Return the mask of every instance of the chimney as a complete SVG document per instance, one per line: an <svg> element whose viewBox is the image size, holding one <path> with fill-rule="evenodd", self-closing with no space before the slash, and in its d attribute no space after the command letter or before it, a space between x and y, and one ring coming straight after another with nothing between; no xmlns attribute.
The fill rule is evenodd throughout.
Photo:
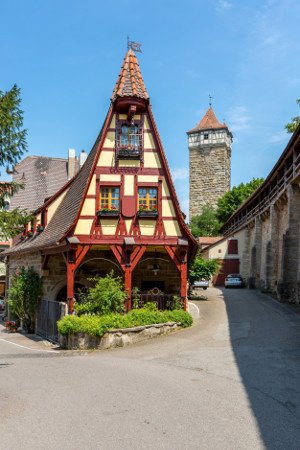
<svg viewBox="0 0 300 450"><path fill-rule="evenodd" d="M86 154L85 150L82 150L79 157L79 169L81 169L81 168L85 162L87 158L87 152Z"/></svg>
<svg viewBox="0 0 300 450"><path fill-rule="evenodd" d="M75 176L76 170L76 153L75 149L69 149L68 152L68 165L67 169L68 173L68 180L69 180Z"/></svg>

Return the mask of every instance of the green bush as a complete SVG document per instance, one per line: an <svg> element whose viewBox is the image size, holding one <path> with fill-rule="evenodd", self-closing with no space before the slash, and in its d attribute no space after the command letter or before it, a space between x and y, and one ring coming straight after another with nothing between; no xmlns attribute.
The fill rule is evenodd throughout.
<svg viewBox="0 0 300 450"><path fill-rule="evenodd" d="M38 300L39 300L42 294L42 282L40 277L33 267L26 269L25 267L21 267L13 276L11 286L8 292L8 302L11 312L24 322L24 327L30 332L34 331L35 318Z"/></svg>
<svg viewBox="0 0 300 450"><path fill-rule="evenodd" d="M102 315L112 313L120 313L124 312L124 303L127 297L127 293L125 292L123 282L121 277L114 277L113 270L111 273L102 278L96 277L88 279L93 282L94 286L90 288L87 294L81 296L82 303L78 304L75 304L75 310L78 316L85 314L93 314Z"/></svg>
<svg viewBox="0 0 300 450"><path fill-rule="evenodd" d="M192 325L193 320L190 314L183 310L165 311L160 311L156 309L152 309L148 307L130 311L129 313L125 315L113 313L100 316L93 315L71 316L66 316L58 321L58 330L60 334L65 335L82 332L95 336L102 336L107 330L122 328L128 328L143 325L147 325L160 323L173 322L180 323L182 327L188 327Z"/></svg>

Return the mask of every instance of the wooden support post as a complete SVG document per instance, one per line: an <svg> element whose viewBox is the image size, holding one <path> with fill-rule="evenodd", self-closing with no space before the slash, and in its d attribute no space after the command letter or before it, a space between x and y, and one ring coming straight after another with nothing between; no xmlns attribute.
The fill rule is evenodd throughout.
<svg viewBox="0 0 300 450"><path fill-rule="evenodd" d="M185 263L181 264L180 273L181 279L180 294L183 299L184 297L184 309L186 312L187 308L187 265L188 264Z"/></svg>
<svg viewBox="0 0 300 450"><path fill-rule="evenodd" d="M132 309L132 273L131 268L126 268L125 271L125 280L124 285L125 283L125 289L128 295L126 304L125 305L126 312L127 312Z"/></svg>
<svg viewBox="0 0 300 450"><path fill-rule="evenodd" d="M75 264L73 263L68 262L67 265L67 296L68 312L69 314L73 314L74 310L74 282Z"/></svg>

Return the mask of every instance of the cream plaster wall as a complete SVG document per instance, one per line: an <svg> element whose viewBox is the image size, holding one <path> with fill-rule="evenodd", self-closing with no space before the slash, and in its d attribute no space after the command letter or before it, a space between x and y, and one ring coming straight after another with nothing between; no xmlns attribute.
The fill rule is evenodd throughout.
<svg viewBox="0 0 300 450"><path fill-rule="evenodd" d="M179 225L177 220L165 220L163 221L167 237L168 236L181 236L181 233Z"/></svg>
<svg viewBox="0 0 300 450"><path fill-rule="evenodd" d="M161 168L161 166L158 154L156 153L149 152L145 152L144 155L144 167L147 168Z"/></svg>
<svg viewBox="0 0 300 450"><path fill-rule="evenodd" d="M47 221L49 223L53 216L56 210L61 202L65 196L68 190L67 189L59 196L48 206Z"/></svg>
<svg viewBox="0 0 300 450"><path fill-rule="evenodd" d="M104 144L104 148L114 148L115 144L115 132L111 131L108 131L106 135L105 141Z"/></svg>
<svg viewBox="0 0 300 450"><path fill-rule="evenodd" d="M165 177L163 177L162 182L162 196L170 196L170 192L166 181Z"/></svg>
<svg viewBox="0 0 300 450"><path fill-rule="evenodd" d="M175 217L175 211L173 206L173 202L170 200L162 200L162 215L165 217Z"/></svg>
<svg viewBox="0 0 300 450"><path fill-rule="evenodd" d="M115 235L118 222L118 219L106 219L108 218L100 220L103 235Z"/></svg>
<svg viewBox="0 0 300 450"><path fill-rule="evenodd" d="M145 115L144 120L144 129L150 129L150 125L147 117Z"/></svg>
<svg viewBox="0 0 300 450"><path fill-rule="evenodd" d="M119 160L118 164L120 168L121 167L140 167L140 161L138 160Z"/></svg>
<svg viewBox="0 0 300 450"><path fill-rule="evenodd" d="M125 222L127 233L128 234L129 234L132 223L132 220L130 219L126 219Z"/></svg>
<svg viewBox="0 0 300 450"><path fill-rule="evenodd" d="M95 215L95 199L87 199L87 197L84 201L83 206L81 211L81 215Z"/></svg>
<svg viewBox="0 0 300 450"><path fill-rule="evenodd" d="M124 178L124 195L133 196L134 194L134 176L132 175L125 175Z"/></svg>
<svg viewBox="0 0 300 450"><path fill-rule="evenodd" d="M139 219L139 223L141 234L141 235L148 236L153 236L155 228L156 222L155 220L151 220Z"/></svg>
<svg viewBox="0 0 300 450"><path fill-rule="evenodd" d="M109 128L115 128L116 126L116 118L115 114L114 114L110 123Z"/></svg>
<svg viewBox="0 0 300 450"><path fill-rule="evenodd" d="M151 132L144 131L144 148L147 149L154 149L156 148L153 137Z"/></svg>
<svg viewBox="0 0 300 450"><path fill-rule="evenodd" d="M102 151L99 156L99 158L97 164L98 167L112 167L114 164L114 151Z"/></svg>
<svg viewBox="0 0 300 450"><path fill-rule="evenodd" d="M138 175L138 182L158 182L158 176L146 175Z"/></svg>
<svg viewBox="0 0 300 450"><path fill-rule="evenodd" d="M95 173L92 177L88 190L87 195L95 195L96 193L96 176Z"/></svg>
<svg viewBox="0 0 300 450"><path fill-rule="evenodd" d="M121 175L117 174L101 174L100 177L100 181L114 181L112 182L116 181L119 182L121 179Z"/></svg>
<svg viewBox="0 0 300 450"><path fill-rule="evenodd" d="M79 219L76 226L74 234L77 235L89 235L90 233L93 222L93 219Z"/></svg>

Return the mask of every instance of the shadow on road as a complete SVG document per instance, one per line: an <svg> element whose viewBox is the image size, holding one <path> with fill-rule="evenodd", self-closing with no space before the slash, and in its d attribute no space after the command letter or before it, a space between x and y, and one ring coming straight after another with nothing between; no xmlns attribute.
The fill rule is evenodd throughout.
<svg viewBox="0 0 300 450"><path fill-rule="evenodd" d="M243 383L248 396L250 405L254 414L264 443L267 449L300 449L300 316L287 305L280 304L270 297L259 292L246 289L232 290L222 289L227 311L231 344Z"/></svg>

